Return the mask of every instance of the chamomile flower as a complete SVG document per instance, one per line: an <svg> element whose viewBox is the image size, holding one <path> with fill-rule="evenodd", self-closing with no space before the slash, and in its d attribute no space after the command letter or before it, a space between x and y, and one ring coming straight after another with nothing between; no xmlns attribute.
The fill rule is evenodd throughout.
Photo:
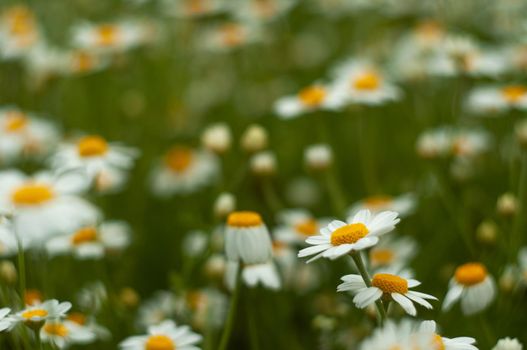
<svg viewBox="0 0 527 350"><path fill-rule="evenodd" d="M126 223L118 221L108 221L100 224L82 227L67 235L63 235L50 239L46 244L46 249L50 255L73 254L76 258L83 259L99 259L105 256L105 254L111 254L120 252L130 244L130 227Z"/></svg>
<svg viewBox="0 0 527 350"><path fill-rule="evenodd" d="M469 93L466 103L466 108L473 113L477 115L490 117L498 115L503 112L506 112L514 109L523 110L527 110L527 86L519 84L509 84L511 85L497 86L489 86L477 87Z"/></svg>
<svg viewBox="0 0 527 350"><path fill-rule="evenodd" d="M10 308L1 308L0 311L0 332L10 329L12 324L10 320L8 315L10 314L11 310Z"/></svg>
<svg viewBox="0 0 527 350"><path fill-rule="evenodd" d="M126 339L119 344L120 349L125 350L142 350L146 349L167 350L196 350L200 349L195 345L200 342L202 338L201 336L191 331L188 326L177 326L172 320L166 320L159 324L148 328L148 334L141 336L133 336Z"/></svg>
<svg viewBox="0 0 527 350"><path fill-rule="evenodd" d="M379 69L379 68L368 62L353 59L342 64L336 68L333 74L334 78L333 86L337 102L342 105L351 104L378 105L399 99L401 95L400 90L388 80L388 79Z"/></svg>
<svg viewBox="0 0 527 350"><path fill-rule="evenodd" d="M253 265L266 263L271 260L272 254L272 248L271 239L268 230L261 217L258 213L250 211L236 211L228 215L225 231L225 251L228 260L235 262L241 260L244 264Z"/></svg>
<svg viewBox="0 0 527 350"><path fill-rule="evenodd" d="M57 129L52 123L47 121L32 113L27 113L15 107L5 107L0 110L0 163L9 163L19 160L23 157L35 157L47 155L58 143L59 137L59 133Z"/></svg>
<svg viewBox="0 0 527 350"><path fill-rule="evenodd" d="M244 284L250 288L254 288L259 285L265 288L273 290L277 290L281 288L281 282L279 274L273 261L270 260L264 263L245 265L241 267L239 261L227 261L225 276L225 282L228 288L232 290L234 289L236 282L236 278L239 268L242 268L241 275L241 279Z"/></svg>
<svg viewBox="0 0 527 350"><path fill-rule="evenodd" d="M142 26L138 23L131 21L119 21L121 22L96 24L86 22L77 24L73 29L72 40L73 44L76 48L96 51L104 53L112 53L123 52L143 44L144 35Z"/></svg>
<svg viewBox="0 0 527 350"><path fill-rule="evenodd" d="M0 172L0 211L14 213L12 224L13 230L19 237L24 248L40 243L55 235L69 233L80 225L94 222L98 219L99 211L92 205L77 195L86 188L86 179L84 175L74 172L65 173L54 175L48 172L38 173L30 177L18 171L10 170Z"/></svg>
<svg viewBox="0 0 527 350"><path fill-rule="evenodd" d="M105 177L107 173L112 173L113 169L120 170L128 170L133 166L135 158L139 155L136 149L128 147L115 143L109 143L104 137L97 135L87 135L79 138L73 142L63 144L53 157L52 164L56 169L85 169L93 181L96 181L99 176Z"/></svg>
<svg viewBox="0 0 527 350"><path fill-rule="evenodd" d="M298 257L304 257L316 255L307 262L313 261L322 257L332 259L332 260L354 251L359 251L373 246L377 244L380 236L392 231L400 220L397 212L385 211L373 215L369 210L361 210L345 222L337 220L332 221L328 226L321 229L319 235L313 236L306 239L307 243L314 246L305 248L299 252Z"/></svg>
<svg viewBox="0 0 527 350"><path fill-rule="evenodd" d="M219 165L218 160L215 155L207 151L195 149L182 145L175 145L166 153L161 161L154 168L151 178L151 186L154 193L162 198L176 194L184 194L193 192L203 187L212 183L219 175Z"/></svg>
<svg viewBox="0 0 527 350"><path fill-rule="evenodd" d="M406 217L414 212L416 204L416 198L414 194L410 193L407 193L394 197L386 195L379 195L367 197L353 204L348 211L348 215L352 215L356 213L360 210L368 209L373 213L376 213L388 210L397 212L400 217Z"/></svg>
<svg viewBox="0 0 527 350"><path fill-rule="evenodd" d="M381 298L389 298L397 303L410 315L415 316L417 312L413 302L421 305L428 309L432 309L432 305L425 299L438 300L434 296L410 290L412 288L421 285L419 281L412 279L408 279L395 275L384 273L376 273L372 278L370 287L367 286L360 275L351 274L341 277L343 283L339 285L337 289L339 292L350 291L355 294L353 301L356 306L361 309L371 305Z"/></svg>
<svg viewBox="0 0 527 350"><path fill-rule="evenodd" d="M274 111L281 119L289 119L297 117L304 114L321 110L335 110L340 108L340 102L336 99L334 94L330 87L319 83L315 83L300 90L297 94L283 97L277 100L274 105Z"/></svg>
<svg viewBox="0 0 527 350"><path fill-rule="evenodd" d="M411 237L405 236L389 236L379 242L379 244L373 247L369 252L369 262L372 269L391 267L403 269L415 255L417 250L417 243Z"/></svg>
<svg viewBox="0 0 527 350"><path fill-rule="evenodd" d="M31 9L23 5L16 5L5 8L1 14L0 23L0 57L8 59L17 58L28 53L34 46L40 42L41 36L35 16Z"/></svg>
<svg viewBox="0 0 527 350"><path fill-rule="evenodd" d="M449 290L445 297L443 305L443 310L449 310L456 301L461 300L461 308L464 314L468 315L477 313L487 308L494 299L496 294L495 280L489 275L485 266L479 263L474 262L462 265L457 268L454 276L450 281L449 286Z"/></svg>
<svg viewBox="0 0 527 350"><path fill-rule="evenodd" d="M306 238L317 234L326 222L320 222L317 220L309 213L305 210L299 209L291 209L289 210L284 210L278 214L278 219L281 224L273 231L275 239L281 242L288 243L298 243L303 244Z"/></svg>
<svg viewBox="0 0 527 350"><path fill-rule="evenodd" d="M87 328L74 322L67 320L60 321L58 320L48 320L40 330L40 335L42 342L52 344L60 349L68 348L70 345L79 344L88 344L96 340L95 334Z"/></svg>
<svg viewBox="0 0 527 350"><path fill-rule="evenodd" d="M12 320L16 323L24 322L25 323L36 323L45 321L50 320L58 320L65 317L67 313L72 306L70 302L60 302L57 300L53 299L51 300L47 300L41 303L36 303L30 306L29 306L13 315Z"/></svg>
<svg viewBox="0 0 527 350"><path fill-rule="evenodd" d="M425 321L421 323L420 330L431 333L433 335L435 348L439 350L478 350L478 348L473 345L477 341L473 338L469 337L462 337L450 338L442 337L436 333L437 324L433 321Z"/></svg>

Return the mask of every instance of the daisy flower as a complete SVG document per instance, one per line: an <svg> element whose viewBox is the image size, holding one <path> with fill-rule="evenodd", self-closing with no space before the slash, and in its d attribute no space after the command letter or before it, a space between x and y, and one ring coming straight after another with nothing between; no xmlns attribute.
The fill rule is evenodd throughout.
<svg viewBox="0 0 527 350"><path fill-rule="evenodd" d="M132 148L126 147L116 143L109 143L104 137L97 135L90 135L81 137L74 142L62 145L53 157L52 162L53 167L57 169L85 169L88 174L95 182L108 180L103 177L116 176L114 171L122 170L128 170L133 166L135 158L138 158L138 151ZM115 184L119 181L114 180Z"/></svg>
<svg viewBox="0 0 527 350"><path fill-rule="evenodd" d="M72 306L71 302L60 302L54 299L50 299L52 300L47 300L41 303L36 303L30 306L29 306L13 315L12 319L14 323L24 322L27 323L36 323L49 320L58 320L65 317L67 313Z"/></svg>
<svg viewBox="0 0 527 350"><path fill-rule="evenodd" d="M461 308L464 314L468 315L476 313L485 309L494 300L496 292L495 281L488 273L486 267L480 263L472 262L460 266L456 269L454 277L450 281L449 290L445 297L443 305L443 310L449 310L456 301L461 300Z"/></svg>
<svg viewBox="0 0 527 350"><path fill-rule="evenodd" d="M0 311L0 332L10 329L12 324L8 316L11 311L11 309L9 308L1 308Z"/></svg>
<svg viewBox="0 0 527 350"><path fill-rule="evenodd" d="M191 331L188 326L177 326L172 320L167 320L155 326L150 326L148 329L148 335L138 336L133 336L126 339L119 344L120 349L125 350L142 350L146 349L167 350L199 350L199 348L195 345L200 342L202 338L201 336Z"/></svg>
<svg viewBox="0 0 527 350"><path fill-rule="evenodd" d="M0 56L9 59L16 58L26 54L41 40L40 31L33 11L24 5L16 5L5 8L1 14L0 21Z"/></svg>
<svg viewBox="0 0 527 350"><path fill-rule="evenodd" d="M207 151L194 149L183 145L175 145L165 155L162 161L156 165L151 176L151 186L154 193L161 197L166 197L175 194L184 194L193 192L203 187L212 183L219 175L219 165L218 160L215 155Z"/></svg>
<svg viewBox="0 0 527 350"><path fill-rule="evenodd" d="M263 286L265 288L273 290L277 290L281 288L281 283L279 274L273 261L271 260L264 263L245 265L242 267L241 279L244 284L250 288L254 288L259 285ZM236 278L240 265L238 261L231 261L227 261L225 276L225 283L230 290L234 290L236 283Z"/></svg>
<svg viewBox="0 0 527 350"><path fill-rule="evenodd" d="M298 257L304 257L316 255L307 262L313 261L322 257L332 259L332 260L355 251L359 251L373 246L377 244L380 236L392 231L400 220L397 212L385 211L373 215L369 210L361 210L346 222L335 220L331 222L328 226L321 229L320 234L307 238L306 242L314 246L303 249L299 252Z"/></svg>
<svg viewBox="0 0 527 350"><path fill-rule="evenodd" d="M473 338L469 337L462 337L450 338L442 337L436 333L436 322L432 321L425 321L421 323L420 328L422 331L431 333L433 335L435 348L439 350L478 350L478 348L473 345L477 341Z"/></svg>
<svg viewBox="0 0 527 350"><path fill-rule="evenodd" d="M319 83L315 83L300 90L297 94L280 98L274 104L274 111L281 119L291 119L307 113L323 110L335 110L340 108L339 101L335 99L335 95L330 87Z"/></svg>
<svg viewBox="0 0 527 350"><path fill-rule="evenodd" d="M281 224L273 232L275 239L281 242L288 243L296 243L303 244L306 238L315 235L319 232L320 228L327 224L324 220L320 222L317 220L309 213L305 210L301 209L292 209L288 210L284 210L278 214L278 220Z"/></svg>
<svg viewBox="0 0 527 350"><path fill-rule="evenodd" d="M334 81L332 84L337 99L342 105L349 104L379 105L399 99L401 94L398 88L394 85L372 64L368 62L353 59L337 67L334 72Z"/></svg>
<svg viewBox="0 0 527 350"><path fill-rule="evenodd" d="M438 300L434 296L410 290L412 288L421 285L419 281L412 279L408 279L395 275L384 273L378 273L372 276L371 285L368 287L360 275L356 275L352 274L344 276L340 279L344 282L338 286L337 291L341 292L350 291L355 294L353 301L357 307L362 309L374 303L381 298L392 300L399 304L409 315L416 316L416 309L412 302L418 303L428 309L432 309L432 305L425 299Z"/></svg>
<svg viewBox="0 0 527 350"><path fill-rule="evenodd" d="M406 217L414 212L416 204L416 198L414 194L410 193L407 193L394 197L387 195L378 195L367 197L353 204L348 210L348 215L352 215L361 210L367 209L374 213L388 210L398 212L400 217Z"/></svg>
<svg viewBox="0 0 527 350"><path fill-rule="evenodd" d="M128 246L130 242L130 227L126 223L119 221L104 222L97 226L89 226L83 227L67 235L63 235L52 238L46 243L46 249L51 256L71 253L76 257L80 259L98 259L102 258L107 254L118 253Z"/></svg>
<svg viewBox="0 0 527 350"><path fill-rule="evenodd" d="M74 322L67 320L62 321L56 320L51 320L46 322L40 330L40 335L42 342L51 344L61 349L63 349L75 344L88 344L94 342L96 339L95 334L87 328Z"/></svg>
<svg viewBox="0 0 527 350"><path fill-rule="evenodd" d="M499 86L488 86L478 87L471 91L468 96L466 102L466 108L470 111L478 115L491 117L497 115L502 112L506 112L514 109L523 110L527 110L527 86L519 84L509 84L511 85Z"/></svg>
<svg viewBox="0 0 527 350"><path fill-rule="evenodd" d="M51 123L39 117L32 113L26 113L15 107L5 107L0 110L0 163L10 163L18 160L24 156L46 156L58 143L59 137L59 133L56 127Z"/></svg>
<svg viewBox="0 0 527 350"><path fill-rule="evenodd" d="M95 222L99 216L98 210L85 200L76 195L86 188L86 178L81 174L73 172L56 175L46 172L38 173L30 177L13 170L0 172L0 212L13 212L12 228L19 237L24 247L28 247L35 243L42 242L55 235L68 233L76 229L79 225Z"/></svg>
<svg viewBox="0 0 527 350"><path fill-rule="evenodd" d="M80 23L73 27L72 40L73 44L76 48L101 52L102 53L110 53L123 52L143 44L144 34L142 26L138 23L132 21L124 20L119 22L96 24L86 22Z"/></svg>
<svg viewBox="0 0 527 350"><path fill-rule="evenodd" d="M381 240L379 244L373 247L369 252L369 262L372 269L391 267L403 269L408 263L415 255L417 251L417 244L413 238L406 236L400 236L398 237L390 236L385 239Z"/></svg>
<svg viewBox="0 0 527 350"><path fill-rule="evenodd" d="M245 264L252 265L266 263L271 260L272 254L272 248L271 239L268 230L261 217L258 213L250 211L236 211L228 215L225 231L225 251L228 260L236 262L240 260Z"/></svg>

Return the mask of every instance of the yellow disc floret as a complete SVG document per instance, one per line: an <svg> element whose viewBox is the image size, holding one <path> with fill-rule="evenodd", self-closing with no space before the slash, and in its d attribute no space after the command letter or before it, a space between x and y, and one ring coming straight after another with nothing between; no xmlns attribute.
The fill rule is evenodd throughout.
<svg viewBox="0 0 527 350"><path fill-rule="evenodd" d="M177 173L183 172L189 168L193 161L194 153L192 149L188 147L179 145L174 147L165 155L165 163L169 169Z"/></svg>
<svg viewBox="0 0 527 350"><path fill-rule="evenodd" d="M504 87L502 90L502 94L506 101L511 102L511 103L518 102L521 98L527 94L527 87L520 85L511 85Z"/></svg>
<svg viewBox="0 0 527 350"><path fill-rule="evenodd" d="M106 154L109 148L108 144L106 140L100 136L94 135L86 136L82 138L78 141L77 146L78 154L82 157L91 157L102 156Z"/></svg>
<svg viewBox="0 0 527 350"><path fill-rule="evenodd" d="M369 231L365 225L361 223L356 223L352 224L349 224L341 227L334 231L331 235L331 245L336 246L343 244L351 244L355 243L359 240L367 235Z"/></svg>
<svg viewBox="0 0 527 350"><path fill-rule="evenodd" d="M46 323L43 328L44 332L46 333L54 336L65 337L68 335L68 330L64 324L56 322L51 322L53 323Z"/></svg>
<svg viewBox="0 0 527 350"><path fill-rule="evenodd" d="M372 282L372 286L380 289L383 293L388 294L394 293L405 294L408 292L408 283L406 279L400 277L395 275L382 273L378 273L373 276Z"/></svg>
<svg viewBox="0 0 527 350"><path fill-rule="evenodd" d="M234 212L229 215L227 219L227 224L232 227L243 227L241 228L253 227L262 225L263 222L261 217L258 213L250 211L237 211L239 212Z"/></svg>
<svg viewBox="0 0 527 350"><path fill-rule="evenodd" d="M313 219L308 219L300 222L295 225L295 230L299 233L306 236L310 236L316 234L318 230L318 226L317 222Z"/></svg>
<svg viewBox="0 0 527 350"><path fill-rule="evenodd" d="M34 318L43 318L47 316L48 316L48 311L47 311L43 309L29 309L31 310L24 311L21 315L24 319L29 320L33 319Z"/></svg>
<svg viewBox="0 0 527 350"><path fill-rule="evenodd" d="M298 97L302 104L308 107L316 107L322 104L327 94L324 88L320 86L315 85L313 86L307 87L303 89L299 92Z"/></svg>
<svg viewBox="0 0 527 350"><path fill-rule="evenodd" d="M16 111L12 111L7 114L5 125L5 131L13 133L18 132L22 130L26 127L28 123L28 119L27 118L23 113Z"/></svg>
<svg viewBox="0 0 527 350"><path fill-rule="evenodd" d="M374 71L368 71L359 75L358 77L354 79L353 83L353 87L358 90L365 91L371 91L376 90L380 87L381 80L380 76Z"/></svg>
<svg viewBox="0 0 527 350"><path fill-rule="evenodd" d="M483 264L477 263L468 263L458 267L455 272L455 280L460 284L466 286L472 286L478 284L482 282L486 279L487 275L487 270Z"/></svg>
<svg viewBox="0 0 527 350"><path fill-rule="evenodd" d="M145 346L145 350L175 350L176 348L172 340L168 337L164 335L151 335L147 340Z"/></svg>
<svg viewBox="0 0 527 350"><path fill-rule="evenodd" d="M54 198L54 193L51 187L47 185L43 184L35 183L30 182L20 186L12 193L12 201L17 205L39 205L49 201Z"/></svg>
<svg viewBox="0 0 527 350"><path fill-rule="evenodd" d="M95 228L91 227L87 227L79 229L73 236L72 235L71 241L73 245L79 245L84 243L93 242L97 241L98 235L97 231Z"/></svg>

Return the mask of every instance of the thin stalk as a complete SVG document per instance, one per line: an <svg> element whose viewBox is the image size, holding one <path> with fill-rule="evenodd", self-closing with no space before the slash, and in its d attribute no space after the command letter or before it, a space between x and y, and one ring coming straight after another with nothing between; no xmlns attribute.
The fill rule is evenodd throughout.
<svg viewBox="0 0 527 350"><path fill-rule="evenodd" d="M280 199L270 178L265 178L261 179L261 184L264 198L267 204L271 210L275 213L280 211L284 207Z"/></svg>
<svg viewBox="0 0 527 350"><path fill-rule="evenodd" d="M367 287L371 287L371 278L368 273L361 256L359 252L354 252L350 254L361 276ZM381 300L379 298L375 303L379 316L379 322L381 326L382 326L387 318L386 310Z"/></svg>
<svg viewBox="0 0 527 350"><path fill-rule="evenodd" d="M25 306L26 279L25 268L25 255L21 241L17 233L15 231L15 235L17 240L17 260L19 279L19 288L21 308L23 309Z"/></svg>
<svg viewBox="0 0 527 350"><path fill-rule="evenodd" d="M326 170L325 175L326 184L329 195L335 210L338 216L344 216L346 208L346 201L343 190L340 183L337 178L334 167L330 167L332 168Z"/></svg>
<svg viewBox="0 0 527 350"><path fill-rule="evenodd" d="M523 151L522 158L521 163L522 161L519 180L517 199L518 197L518 206L513 228L513 241L514 243L511 252L517 252L522 244L522 228L524 221L524 215L527 203L526 199L527 193L527 151Z"/></svg>
<svg viewBox="0 0 527 350"><path fill-rule="evenodd" d="M235 288L232 295L231 299L228 313L224 329L223 330L218 350L223 350L227 349L227 346L231 335L238 304L239 297L241 286L240 278L241 274L242 267L238 265L238 270L236 275Z"/></svg>

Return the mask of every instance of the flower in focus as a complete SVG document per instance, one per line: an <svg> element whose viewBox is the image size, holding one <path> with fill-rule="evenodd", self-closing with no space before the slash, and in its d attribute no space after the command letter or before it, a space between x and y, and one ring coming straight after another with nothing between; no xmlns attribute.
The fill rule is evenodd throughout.
<svg viewBox="0 0 527 350"><path fill-rule="evenodd" d="M270 236L268 230L261 217L258 213L250 211L236 211L228 215L225 233L225 251L228 260L235 262L241 260L244 264L253 265L266 263L271 260L272 254L272 246Z"/></svg>
<svg viewBox="0 0 527 350"><path fill-rule="evenodd" d="M126 223L118 221L108 221L98 225L82 227L67 235L63 235L52 238L46 243L46 249L51 256L65 254L71 254L80 259L100 259L106 254L119 253L130 244L130 227Z"/></svg>
<svg viewBox="0 0 527 350"><path fill-rule="evenodd" d="M443 306L443 310L449 310L456 301L461 300L461 308L464 314L468 315L477 313L489 306L494 299L496 293L496 289L494 279L489 275L485 266L479 263L467 263L460 266L456 269L454 277L450 281L449 290L444 299Z"/></svg>
<svg viewBox="0 0 527 350"><path fill-rule="evenodd" d="M348 219L348 223L337 220L332 221L328 226L321 229L319 234L306 239L307 243L314 246L305 248L299 252L298 257L304 257L314 255L308 262L324 257L332 260L347 254L353 251L359 251L373 246L377 244L380 236L392 231L400 220L397 212L385 211L377 214L373 214L368 210L362 210Z"/></svg>
<svg viewBox="0 0 527 350"><path fill-rule="evenodd" d="M182 145L175 145L165 155L163 159L154 169L151 178L151 186L154 193L161 197L166 197L175 194L184 194L193 192L211 183L219 174L219 166L217 158L210 152L203 150L198 150Z"/></svg>
<svg viewBox="0 0 527 350"><path fill-rule="evenodd" d="M125 350L162 350L195 350L199 349L195 345L201 341L202 337L198 334L194 333L186 326L177 326L172 320L166 320L159 324L148 328L148 335L138 336L133 336L126 339L119 344L120 349Z"/></svg>
<svg viewBox="0 0 527 350"><path fill-rule="evenodd" d="M426 299L438 300L433 296L408 289L420 285L419 281L412 279L408 279L395 275L384 273L378 273L372 276L370 288L366 285L361 276L352 274L341 277L343 282L337 288L338 292L350 291L355 294L353 301L358 308L364 308L374 303L381 298L388 298L398 303L409 315L416 316L416 310L413 301L428 309L432 309L432 305Z"/></svg>

